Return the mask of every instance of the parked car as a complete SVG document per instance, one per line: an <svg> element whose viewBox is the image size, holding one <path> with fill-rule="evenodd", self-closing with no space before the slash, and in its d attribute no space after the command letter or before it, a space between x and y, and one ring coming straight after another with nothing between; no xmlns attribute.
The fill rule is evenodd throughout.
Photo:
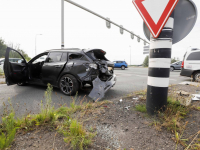
<svg viewBox="0 0 200 150"><path fill-rule="evenodd" d="M0 58L0 71L3 71L3 69L5 58ZM10 58L9 61L12 62L19 62L23 60L19 58L18 58Z"/></svg>
<svg viewBox="0 0 200 150"><path fill-rule="evenodd" d="M23 59L20 58L9 58L9 61L12 62L17 62ZM3 65L5 60L5 58L0 58L0 65Z"/></svg>
<svg viewBox="0 0 200 150"><path fill-rule="evenodd" d="M78 90L86 84L90 84L94 87L88 96L95 100L99 100L103 98L105 94L109 89L115 85L116 81L116 75L113 74L114 63L110 62L105 56L106 52L100 49L80 50L82 49L65 49L49 50L42 53L36 56L27 63L21 54L17 51L8 47L6 51L4 69L6 80L7 86L17 84L20 86L26 83L43 85L47 85L49 83L55 87L59 87L62 92L67 95L75 95ZM21 56L21 57L24 60L20 63L9 62L9 54L14 52ZM45 61L36 61L42 57L46 57Z"/></svg>
<svg viewBox="0 0 200 150"><path fill-rule="evenodd" d="M170 65L170 71L179 70L181 70L182 61L178 61L173 63Z"/></svg>
<svg viewBox="0 0 200 150"><path fill-rule="evenodd" d="M114 61L114 68L122 68L120 69L125 70L125 68L128 68L128 66L126 62L124 61Z"/></svg>
<svg viewBox="0 0 200 150"><path fill-rule="evenodd" d="M193 79L193 81L200 82L200 49L196 48L192 48L194 49L191 49L185 53L182 63L180 76L181 75L182 76L192 77Z"/></svg>

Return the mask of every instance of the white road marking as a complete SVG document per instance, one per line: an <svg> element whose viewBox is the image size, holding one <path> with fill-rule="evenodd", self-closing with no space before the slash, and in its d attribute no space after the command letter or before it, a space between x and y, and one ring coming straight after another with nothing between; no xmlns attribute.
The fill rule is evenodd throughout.
<svg viewBox="0 0 200 150"><path fill-rule="evenodd" d="M136 75L135 76L142 77L146 77L148 76Z"/></svg>
<svg viewBox="0 0 200 150"><path fill-rule="evenodd" d="M170 79L168 80L177 81L176 79L175 79Z"/></svg>

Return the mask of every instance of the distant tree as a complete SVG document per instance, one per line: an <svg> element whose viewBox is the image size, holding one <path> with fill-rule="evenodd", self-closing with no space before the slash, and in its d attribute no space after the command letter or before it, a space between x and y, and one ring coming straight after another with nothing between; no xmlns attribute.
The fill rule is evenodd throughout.
<svg viewBox="0 0 200 150"><path fill-rule="evenodd" d="M179 60L178 56L176 59L175 57L171 59L171 63L173 63L179 61Z"/></svg>
<svg viewBox="0 0 200 150"><path fill-rule="evenodd" d="M17 45L15 47L13 43L5 44L5 42L1 37L0 39L0 58L4 58L5 56L7 46L8 46L16 50L20 53L21 53L24 58L28 61L31 59L25 51L19 48L21 46ZM14 53L10 53L10 57L15 58L21 58L17 53L13 52Z"/></svg>
<svg viewBox="0 0 200 150"><path fill-rule="evenodd" d="M6 49L7 47L4 40L1 38L0 39L0 58L4 58L5 56Z"/></svg>
<svg viewBox="0 0 200 150"><path fill-rule="evenodd" d="M143 62L143 67L148 67L149 65L149 56L146 56Z"/></svg>

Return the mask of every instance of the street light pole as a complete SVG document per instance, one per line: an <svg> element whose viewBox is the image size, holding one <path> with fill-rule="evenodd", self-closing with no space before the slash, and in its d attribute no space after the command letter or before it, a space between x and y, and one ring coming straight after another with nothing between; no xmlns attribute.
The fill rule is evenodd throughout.
<svg viewBox="0 0 200 150"><path fill-rule="evenodd" d="M131 46L129 46L130 48L130 66L131 64Z"/></svg>
<svg viewBox="0 0 200 150"><path fill-rule="evenodd" d="M36 34L35 37L35 55L37 55L36 50L36 43L37 35L43 35L41 34Z"/></svg>
<svg viewBox="0 0 200 150"><path fill-rule="evenodd" d="M63 50L64 46L64 0L61 0L61 47Z"/></svg>

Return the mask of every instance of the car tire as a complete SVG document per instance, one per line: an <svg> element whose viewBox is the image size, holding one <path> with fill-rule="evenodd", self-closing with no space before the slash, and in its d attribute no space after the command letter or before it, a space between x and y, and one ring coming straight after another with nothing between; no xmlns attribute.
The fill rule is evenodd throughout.
<svg viewBox="0 0 200 150"><path fill-rule="evenodd" d="M121 66L121 69L124 70L125 70L125 66Z"/></svg>
<svg viewBox="0 0 200 150"><path fill-rule="evenodd" d="M200 72L195 72L193 75L193 81L198 82L200 82Z"/></svg>
<svg viewBox="0 0 200 150"><path fill-rule="evenodd" d="M23 86L27 83L21 82L23 83L17 83L18 86Z"/></svg>
<svg viewBox="0 0 200 150"><path fill-rule="evenodd" d="M71 96L75 95L79 88L79 84L76 78L72 75L67 74L63 76L62 76L59 82L59 86L61 91L66 95Z"/></svg>
<svg viewBox="0 0 200 150"><path fill-rule="evenodd" d="M174 71L174 67L170 67L170 71Z"/></svg>

